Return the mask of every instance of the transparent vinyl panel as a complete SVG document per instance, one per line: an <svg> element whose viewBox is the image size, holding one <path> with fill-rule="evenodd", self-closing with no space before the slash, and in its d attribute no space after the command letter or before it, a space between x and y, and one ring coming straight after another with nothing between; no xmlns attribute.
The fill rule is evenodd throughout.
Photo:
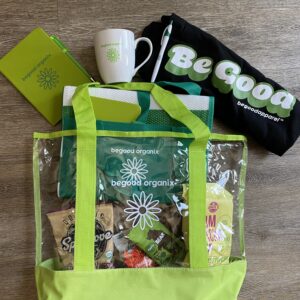
<svg viewBox="0 0 300 300"><path fill-rule="evenodd" d="M97 145L95 239L95 269L110 268L184 267L189 267L188 231L189 201L189 170L188 147L192 140L180 138L157 138L141 137L135 138L97 137ZM35 173L35 185L40 187L40 197L42 224L42 259L57 258L57 269L73 270L75 229L76 191L76 136L51 139L36 139L34 143L34 157L38 163L38 169ZM231 257L244 255L242 238L243 218L244 169L246 165L244 143L234 142L210 141L207 148L206 236L209 261L210 266L228 263Z"/></svg>

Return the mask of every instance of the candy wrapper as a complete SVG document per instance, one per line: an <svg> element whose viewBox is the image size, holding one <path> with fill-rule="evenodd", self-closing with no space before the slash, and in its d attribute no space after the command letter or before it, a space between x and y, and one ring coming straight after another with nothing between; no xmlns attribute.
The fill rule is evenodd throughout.
<svg viewBox="0 0 300 300"><path fill-rule="evenodd" d="M128 239L127 235L129 232L129 230L121 232L120 232L113 237L114 244L117 250L119 251L120 257L126 267L131 268L142 268L155 267L155 262L151 259Z"/></svg>
<svg viewBox="0 0 300 300"><path fill-rule="evenodd" d="M163 225L159 222L154 222L152 227L148 226L143 230L138 226L134 227L130 232L128 236L130 240L136 244L151 258L159 265L174 265L178 264L182 262L184 258L186 253L185 246L184 242L178 239Z"/></svg>

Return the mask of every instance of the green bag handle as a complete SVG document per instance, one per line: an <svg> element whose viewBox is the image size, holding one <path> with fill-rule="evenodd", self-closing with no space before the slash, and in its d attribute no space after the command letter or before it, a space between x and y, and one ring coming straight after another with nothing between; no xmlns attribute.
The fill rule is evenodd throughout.
<svg viewBox="0 0 300 300"><path fill-rule="evenodd" d="M95 214L96 186L96 148L97 138L96 121L91 100L88 89L89 86L94 86L101 87L99 84L91 83L79 86L76 90L73 96L72 101L76 122L77 129L76 186L76 205L75 216L76 220L74 262L74 270L79 271L91 271L95 270L94 255ZM206 147L210 133L209 129L199 118L189 111L183 103L173 94L152 83L138 83L131 83L119 84L115 87L128 90L145 91L150 92L159 105L174 119L184 124L193 133L194 139L189 148L189 172L190 176L189 189L189 236L190 268L203 268L208 266L208 256L206 238L206 224L205 220L206 210Z"/></svg>
<svg viewBox="0 0 300 300"><path fill-rule="evenodd" d="M178 88L182 90L186 93L190 95L200 95L201 91L201 87L197 84L193 82L177 82L161 81L154 84L156 84L163 88L168 87L174 87ZM148 92L140 91L138 93L138 101L141 108L141 113L139 117L138 117L136 121L139 122L145 123L147 121L150 105L150 97Z"/></svg>
<svg viewBox="0 0 300 300"><path fill-rule="evenodd" d="M201 91L201 87L197 84L193 82L177 82L161 81L154 84L156 84L163 88L172 86L181 89L186 93L190 95L200 95ZM139 122L145 123L147 121L150 105L150 101L149 92L141 91L139 91L137 95L139 104L141 108L141 113L139 116L136 121ZM101 85L102 88L114 88L118 89L120 88L116 85L104 84L106 85Z"/></svg>

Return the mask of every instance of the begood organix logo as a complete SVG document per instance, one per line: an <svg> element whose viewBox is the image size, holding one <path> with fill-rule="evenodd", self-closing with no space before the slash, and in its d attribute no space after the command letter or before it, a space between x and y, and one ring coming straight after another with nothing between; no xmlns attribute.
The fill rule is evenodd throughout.
<svg viewBox="0 0 300 300"><path fill-rule="evenodd" d="M139 181L146 178L145 174L147 174L149 170L146 170L147 164L144 163L142 159L137 160L135 156L132 160L128 159L127 158L127 162L122 164L123 169L120 170L120 173L123 174L121 178L127 181Z"/></svg>
<svg viewBox="0 0 300 300"><path fill-rule="evenodd" d="M108 60L109 61L113 63L117 62L119 60L120 56L118 49L116 48L111 47L110 49L109 47L106 53L106 56Z"/></svg>
<svg viewBox="0 0 300 300"><path fill-rule="evenodd" d="M146 195L145 192L142 191L139 196L137 194L133 194L133 200L127 200L128 208L124 209L124 211L128 216L125 221L133 221L132 227L140 226L141 230L145 229L146 225L152 228L153 226L153 221L159 221L159 218L156 216L162 211L157 206L159 202L158 200L153 200L153 194Z"/></svg>
<svg viewBox="0 0 300 300"><path fill-rule="evenodd" d="M57 85L59 81L59 77L57 73L54 69L50 68L45 68L39 72L38 78L38 82L41 88L52 90L50 89L54 88Z"/></svg>

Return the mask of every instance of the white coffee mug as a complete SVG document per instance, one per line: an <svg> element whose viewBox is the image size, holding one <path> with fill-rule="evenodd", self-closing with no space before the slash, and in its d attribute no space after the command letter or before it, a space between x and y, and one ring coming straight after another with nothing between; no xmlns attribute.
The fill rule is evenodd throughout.
<svg viewBox="0 0 300 300"><path fill-rule="evenodd" d="M134 32L124 29L107 29L97 33L95 37L95 51L98 69L103 81L107 83L130 82L136 73L149 59L152 53L153 47L151 42L148 38L142 37L134 39ZM135 68L135 52L137 44L143 40L149 44L150 51L147 57L140 65Z"/></svg>

